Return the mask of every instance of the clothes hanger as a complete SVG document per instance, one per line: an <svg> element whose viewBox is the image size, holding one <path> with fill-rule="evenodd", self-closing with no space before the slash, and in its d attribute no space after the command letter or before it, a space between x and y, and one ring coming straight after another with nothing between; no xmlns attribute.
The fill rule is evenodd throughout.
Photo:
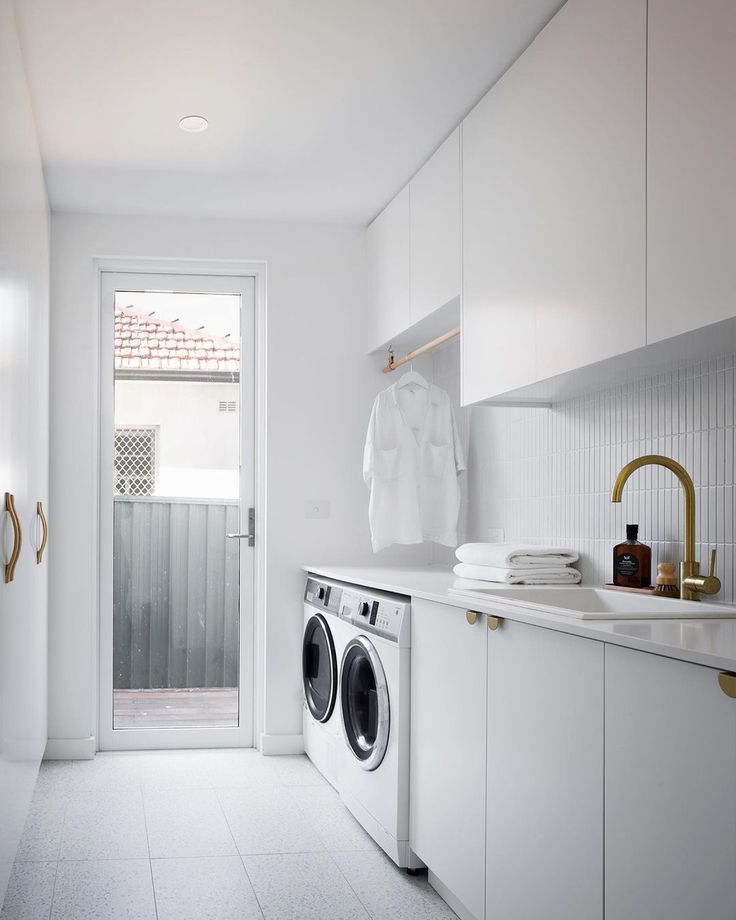
<svg viewBox="0 0 736 920"><path fill-rule="evenodd" d="M423 376L417 372L413 371L413 364L409 363L410 370L402 375L397 382L398 389L413 384L427 389L429 388L429 384Z"/></svg>

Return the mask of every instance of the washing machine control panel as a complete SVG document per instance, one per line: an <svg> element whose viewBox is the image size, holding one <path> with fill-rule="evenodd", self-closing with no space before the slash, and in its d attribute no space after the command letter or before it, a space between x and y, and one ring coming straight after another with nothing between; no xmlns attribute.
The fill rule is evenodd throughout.
<svg viewBox="0 0 736 920"><path fill-rule="evenodd" d="M409 603L403 600L396 600L391 597L371 595L367 595L359 591L346 588L342 594L340 616L367 632L373 632L398 641L403 629L408 628L409 616Z"/></svg>

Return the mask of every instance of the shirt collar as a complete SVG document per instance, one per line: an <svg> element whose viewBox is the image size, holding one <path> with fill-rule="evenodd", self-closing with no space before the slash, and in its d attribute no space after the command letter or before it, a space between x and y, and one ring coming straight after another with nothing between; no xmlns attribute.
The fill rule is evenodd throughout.
<svg viewBox="0 0 736 920"><path fill-rule="evenodd" d="M441 399L441 390L436 385L429 383L429 399L431 404L436 406L440 405ZM398 408L398 381L390 386L391 395L394 403Z"/></svg>

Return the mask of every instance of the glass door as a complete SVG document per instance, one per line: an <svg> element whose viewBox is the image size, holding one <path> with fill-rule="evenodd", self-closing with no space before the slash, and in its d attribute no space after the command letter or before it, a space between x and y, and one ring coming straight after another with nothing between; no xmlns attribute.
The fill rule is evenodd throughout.
<svg viewBox="0 0 736 920"><path fill-rule="evenodd" d="M254 279L193 275L102 273L101 588L100 663L100 741L102 749L252 745L253 676L252 635L254 517Z"/></svg>

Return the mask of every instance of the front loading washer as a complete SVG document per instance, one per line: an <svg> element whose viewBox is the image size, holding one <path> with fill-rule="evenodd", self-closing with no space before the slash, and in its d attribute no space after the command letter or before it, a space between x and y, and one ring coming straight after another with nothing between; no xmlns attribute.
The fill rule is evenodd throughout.
<svg viewBox="0 0 736 920"><path fill-rule="evenodd" d="M341 658L339 698L344 757L338 789L343 802L370 835L399 866L412 870L424 865L409 848L410 658L410 600L402 596L356 587L345 587L341 600L341 620L350 628Z"/></svg>
<svg viewBox="0 0 736 920"><path fill-rule="evenodd" d="M335 788L339 788L340 774L343 761L343 745L339 706L339 666L348 638L348 626L339 618L343 587L333 581L309 576L305 587L302 656L302 678L304 694L303 733L305 752L318 770Z"/></svg>

